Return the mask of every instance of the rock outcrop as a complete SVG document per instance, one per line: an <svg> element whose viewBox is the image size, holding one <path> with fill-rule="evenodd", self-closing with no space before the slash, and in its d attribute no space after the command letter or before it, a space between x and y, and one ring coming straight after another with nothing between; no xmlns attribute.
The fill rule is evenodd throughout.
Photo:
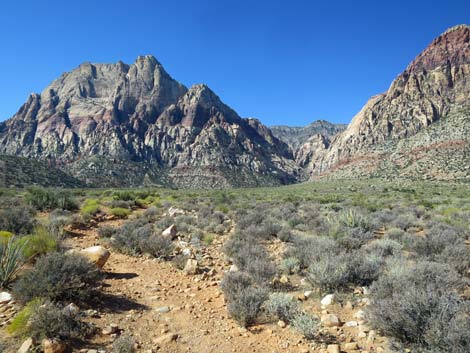
<svg viewBox="0 0 470 353"><path fill-rule="evenodd" d="M465 179L469 177L468 171L461 169L469 165L469 123L470 115L468 109L470 105L470 26L460 25L448 30L433 41L394 81L387 92L371 98L358 114L354 118L346 130L335 137L329 145L319 143L326 147L307 161L307 172L312 178L321 174L331 176L397 176L413 174L417 177L419 173L414 173L410 164L420 164L425 173L426 177L436 179ZM439 166L432 166L433 160L430 156L438 152L448 155L451 161L456 155L464 157L459 171L449 167L444 156ZM429 130L432 125L451 132L447 136L433 129ZM448 129L447 124L455 124L464 131ZM417 161L416 148L423 159Z"/></svg>
<svg viewBox="0 0 470 353"><path fill-rule="evenodd" d="M116 64L97 64L85 63L51 83L41 94L32 94L14 117L0 124L0 153L42 160L68 171L71 175L92 185L113 186L152 184L174 184L184 186L234 186L282 184L296 181L297 169L287 145L277 139L258 121L242 119L205 85L196 85L188 89L170 77L159 62L152 56L141 56L131 66L120 62Z"/></svg>

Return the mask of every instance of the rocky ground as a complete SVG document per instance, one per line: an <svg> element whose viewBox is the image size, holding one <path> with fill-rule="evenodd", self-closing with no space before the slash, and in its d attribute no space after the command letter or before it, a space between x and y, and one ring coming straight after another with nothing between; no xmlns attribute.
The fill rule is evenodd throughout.
<svg viewBox="0 0 470 353"><path fill-rule="evenodd" d="M197 274L181 270L171 263L145 257L135 257L122 254L110 249L111 254L103 269L106 273L104 288L105 300L93 308L80 308L99 329L99 333L89 341L73 347L73 351L88 352L111 352L113 342L119 335L128 334L133 336L137 343L138 351L149 352L326 352L330 353L345 352L386 352L386 339L367 327L363 309L368 303L366 288L357 288L356 293L346 296L325 296L308 290L299 276L284 276L278 279L284 291L288 291L303 305L304 311L316 313L322 322L320 331L322 339L317 342L308 341L282 321L277 322L266 317L259 324L247 329L241 327L228 316L225 301L219 285L224 273L232 267L221 251L222 246L230 234L214 239L212 244L206 247L192 250L197 256ZM103 220L90 229L73 231L73 236L67 239L66 246L78 250L102 244L96 232L98 226L109 225L118 226L123 220ZM11 318L15 310L10 302L0 304L1 318ZM266 243L272 254L280 254L281 242Z"/></svg>

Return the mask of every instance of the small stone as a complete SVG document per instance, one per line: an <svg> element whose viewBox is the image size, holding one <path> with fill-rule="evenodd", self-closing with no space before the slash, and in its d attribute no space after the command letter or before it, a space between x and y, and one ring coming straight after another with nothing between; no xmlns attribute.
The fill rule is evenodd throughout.
<svg viewBox="0 0 470 353"><path fill-rule="evenodd" d="M156 313L157 312L162 314L170 312L171 308L170 310L170 307L166 306L162 306L164 307L160 307L156 309Z"/></svg>
<svg viewBox="0 0 470 353"><path fill-rule="evenodd" d="M279 320L277 324L279 327L284 328L286 327L286 323L284 321L280 320Z"/></svg>
<svg viewBox="0 0 470 353"><path fill-rule="evenodd" d="M338 317L336 315L332 314L325 314L321 316L321 321L325 327L331 327L338 326L340 325L340 321Z"/></svg>
<svg viewBox="0 0 470 353"><path fill-rule="evenodd" d="M298 295L297 298L299 301L304 301L308 298L302 293Z"/></svg>
<svg viewBox="0 0 470 353"><path fill-rule="evenodd" d="M366 317L366 313L362 310L357 311L354 315L354 319L355 318L359 320L364 320Z"/></svg>
<svg viewBox="0 0 470 353"><path fill-rule="evenodd" d="M103 329L102 332L103 335L111 335L117 333L119 331L119 327L115 324L111 324L111 325Z"/></svg>
<svg viewBox="0 0 470 353"><path fill-rule="evenodd" d="M321 304L324 306L328 306L333 304L334 302L335 297L334 294L328 294L321 300Z"/></svg>
<svg viewBox="0 0 470 353"><path fill-rule="evenodd" d="M351 342L349 343L345 343L344 346L344 350L348 351L353 350L357 350L358 348L357 342Z"/></svg>
<svg viewBox="0 0 470 353"><path fill-rule="evenodd" d="M98 267L102 269L110 256L110 252L103 247L101 246L95 246L84 249L79 252L86 257Z"/></svg>
<svg viewBox="0 0 470 353"><path fill-rule="evenodd" d="M359 338L363 338L367 337L367 334L364 332L359 332L358 335Z"/></svg>
<svg viewBox="0 0 470 353"><path fill-rule="evenodd" d="M345 323L345 326L350 327L356 327L358 326L358 322L356 321L349 321Z"/></svg>
<svg viewBox="0 0 470 353"><path fill-rule="evenodd" d="M281 276L281 277L279 281L280 283L285 284L289 283L289 278L285 275Z"/></svg>
<svg viewBox="0 0 470 353"><path fill-rule="evenodd" d="M78 314L80 310L78 306L76 304L72 303L71 303L64 307L63 311L68 314L70 315L74 315Z"/></svg>
<svg viewBox="0 0 470 353"><path fill-rule="evenodd" d="M340 353L340 346L336 344L331 344L327 346L327 352L330 353Z"/></svg>
<svg viewBox="0 0 470 353"><path fill-rule="evenodd" d="M44 353L62 353L66 350L67 346L63 343L59 341L47 339L42 340L42 345Z"/></svg>
<svg viewBox="0 0 470 353"><path fill-rule="evenodd" d="M162 344L166 344L176 340L178 338L178 334L174 333L169 333L155 339L153 342L158 345Z"/></svg>
<svg viewBox="0 0 470 353"><path fill-rule="evenodd" d="M198 264L197 260L193 259L188 259L183 270L187 275L193 275L197 274L198 270Z"/></svg>
<svg viewBox="0 0 470 353"><path fill-rule="evenodd" d="M304 294L305 297L308 298L313 294L313 291L309 290L310 291L305 291Z"/></svg>
<svg viewBox="0 0 470 353"><path fill-rule="evenodd" d="M0 304L5 304L11 301L12 299L12 295L10 293L6 292L1 292L0 295Z"/></svg>
<svg viewBox="0 0 470 353"><path fill-rule="evenodd" d="M33 347L34 343L34 342L32 338L28 338L28 339L24 341L18 350L17 353L27 353L31 351Z"/></svg>
<svg viewBox="0 0 470 353"><path fill-rule="evenodd" d="M234 264L232 264L229 269L229 272L235 272L239 271L239 268Z"/></svg>
<svg viewBox="0 0 470 353"><path fill-rule="evenodd" d="M164 237L168 237L168 238L172 239L176 238L177 234L177 229L175 224L172 224L162 232L162 236Z"/></svg>

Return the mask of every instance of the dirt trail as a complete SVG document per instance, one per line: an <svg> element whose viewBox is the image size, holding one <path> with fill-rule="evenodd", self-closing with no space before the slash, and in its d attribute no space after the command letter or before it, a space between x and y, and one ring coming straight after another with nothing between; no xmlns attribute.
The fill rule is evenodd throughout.
<svg viewBox="0 0 470 353"><path fill-rule="evenodd" d="M109 297L101 308L96 308L100 317L92 320L98 327L103 328L116 323L123 332L132 334L139 344L141 351L178 352L216 353L233 352L313 352L306 341L298 334L287 328L282 329L273 323L266 324L246 330L241 328L227 316L226 306L219 285L224 273L230 266L224 259L221 248L227 236L216 239L208 248L202 249L202 268L213 269L213 275L200 275L190 276L177 269L170 263L144 257L134 257L121 254L111 249L112 254L104 268L107 274L103 291ZM76 232L77 236L68 239L66 245L76 249L81 249L91 246L101 244L95 229ZM99 334L85 348L107 348L113 340L112 336ZM159 344L158 341L161 337L172 333L179 335L176 340ZM103 221L100 225L118 226L122 221Z"/></svg>

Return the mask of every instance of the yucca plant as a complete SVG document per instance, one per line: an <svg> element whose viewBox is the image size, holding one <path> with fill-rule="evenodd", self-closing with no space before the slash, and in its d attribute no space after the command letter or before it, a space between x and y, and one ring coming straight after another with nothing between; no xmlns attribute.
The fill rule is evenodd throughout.
<svg viewBox="0 0 470 353"><path fill-rule="evenodd" d="M25 263L24 248L28 242L23 242L21 243L16 241L11 237L7 242L0 242L0 288L7 288L14 279Z"/></svg>

